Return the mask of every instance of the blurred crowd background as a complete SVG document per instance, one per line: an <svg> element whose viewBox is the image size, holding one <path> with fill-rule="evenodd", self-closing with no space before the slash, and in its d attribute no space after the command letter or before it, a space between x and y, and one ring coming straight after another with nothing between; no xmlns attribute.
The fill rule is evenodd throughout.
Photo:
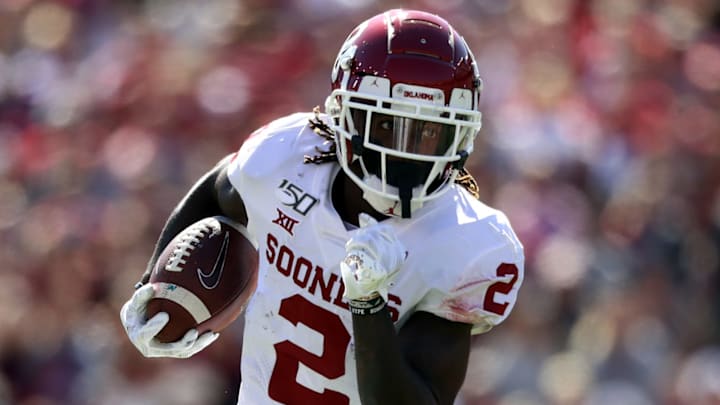
<svg viewBox="0 0 720 405"><path fill-rule="evenodd" d="M720 10L717 0L416 0L406 1L354 0L0 0L0 403L28 405L79 404L235 404L242 326L239 321L206 351L188 360L144 360L126 339L117 314L143 270L165 218L193 181L226 153L236 150L250 132L274 118L322 104L329 88L330 69L340 45L353 26L384 9L400 6L438 12L465 36L475 54L486 85L483 97L484 126L469 165L479 182L484 201L507 212L527 251L526 278L511 318L490 333L475 338L467 380L457 404L626 404L720 404Z"/></svg>

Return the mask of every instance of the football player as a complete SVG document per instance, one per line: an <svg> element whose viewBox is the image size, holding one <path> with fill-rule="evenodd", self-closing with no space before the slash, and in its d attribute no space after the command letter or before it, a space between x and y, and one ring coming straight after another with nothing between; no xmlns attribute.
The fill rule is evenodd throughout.
<svg viewBox="0 0 720 405"><path fill-rule="evenodd" d="M482 122L478 106L482 85L476 63L466 42L443 18L421 11L391 10L364 21L352 31L341 48L331 72L332 91L326 101L325 112L297 113L277 120L254 132L236 153L226 156L194 185L169 217L141 282L120 313L131 342L147 357L189 357L212 343L218 334L189 331L179 342L163 344L152 338L169 320L164 312L145 320L145 307L153 292L147 282L157 256L175 235L202 217L225 215L246 226L258 248L260 261L258 286L246 309L238 403L321 404L451 404L463 383L473 334L485 333L503 321L512 309L523 278L524 252L505 215L478 200L477 185L464 167Z"/></svg>

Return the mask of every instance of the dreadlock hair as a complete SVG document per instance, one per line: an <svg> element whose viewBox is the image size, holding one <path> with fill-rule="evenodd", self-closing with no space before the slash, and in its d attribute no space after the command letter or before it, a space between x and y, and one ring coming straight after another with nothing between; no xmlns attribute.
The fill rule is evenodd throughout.
<svg viewBox="0 0 720 405"><path fill-rule="evenodd" d="M320 164L337 161L336 146L334 138L334 134L332 130L325 122L320 119L320 110L319 106L313 107L313 117L309 119L309 126L314 132L325 140L330 142L330 144L326 150L322 150L316 146L315 148L318 153L318 155L311 156L307 155L304 156L304 163Z"/></svg>
<svg viewBox="0 0 720 405"><path fill-rule="evenodd" d="M332 162L337 162L337 157L335 139L332 128L320 119L320 108L317 106L313 108L313 117L309 119L309 126L316 134L325 140L331 142L327 149L323 150L317 147L315 148L318 154L313 156L305 155L303 162L306 164L310 163L315 164L320 164ZM480 196L479 187L476 181L470 172L464 167L459 170L454 182L463 187L475 198L480 200Z"/></svg>

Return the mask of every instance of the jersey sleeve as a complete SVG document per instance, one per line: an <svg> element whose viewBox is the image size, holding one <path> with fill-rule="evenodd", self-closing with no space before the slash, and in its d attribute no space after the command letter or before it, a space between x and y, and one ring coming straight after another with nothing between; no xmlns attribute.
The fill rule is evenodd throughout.
<svg viewBox="0 0 720 405"><path fill-rule="evenodd" d="M505 320L513 309L524 274L524 258L521 244L510 241L491 248L469 260L464 268L449 272L451 276L445 285L450 288L432 288L418 304L417 310L424 311L449 320L473 325L471 334L480 334L488 331Z"/></svg>
<svg viewBox="0 0 720 405"><path fill-rule="evenodd" d="M262 216L258 214L266 209L269 203L277 201L277 192L285 178L303 164L303 158L305 151L312 148L320 137L308 135L308 121L311 116L307 113L296 113L278 119L258 129L245 139L238 151L230 159L226 171L230 183L243 200L248 218L247 229L252 238L252 242L257 245L259 235L263 235L257 227L263 224Z"/></svg>
<svg viewBox="0 0 720 405"><path fill-rule="evenodd" d="M228 167L228 175L231 183L242 195L244 183L254 179L261 179L271 175L290 162L298 161L302 162L302 154L298 157L298 152L303 146L297 144L304 138L299 136L307 125L308 119L308 113L296 113L276 120L256 130L245 139L237 153L232 158Z"/></svg>

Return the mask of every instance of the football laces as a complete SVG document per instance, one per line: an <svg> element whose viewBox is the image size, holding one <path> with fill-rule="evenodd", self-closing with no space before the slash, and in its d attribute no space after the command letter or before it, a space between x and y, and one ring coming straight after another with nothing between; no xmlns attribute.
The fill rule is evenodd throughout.
<svg viewBox="0 0 720 405"><path fill-rule="evenodd" d="M213 221L203 221L185 231L181 238L175 245L171 255L168 259L165 269L169 271L182 271L181 265L187 264L185 258L188 257L200 242L203 237L219 232L219 226Z"/></svg>

